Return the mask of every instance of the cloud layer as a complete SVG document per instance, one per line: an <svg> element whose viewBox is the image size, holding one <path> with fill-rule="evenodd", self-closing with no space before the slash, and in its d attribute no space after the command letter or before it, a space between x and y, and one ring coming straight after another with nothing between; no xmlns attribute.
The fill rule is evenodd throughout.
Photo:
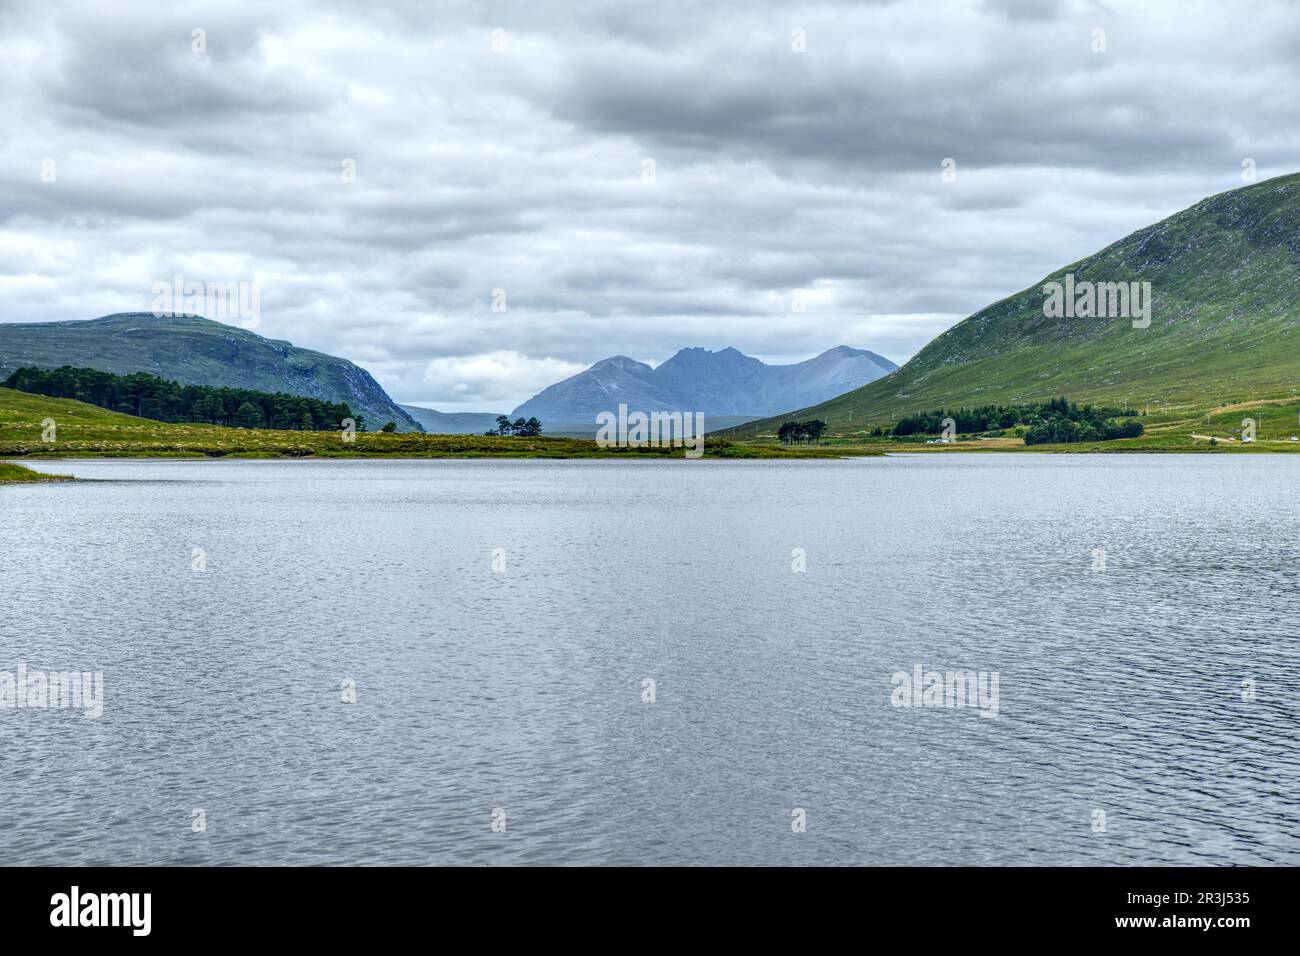
<svg viewBox="0 0 1300 956"><path fill-rule="evenodd" d="M1284 0L1254 2L1247 13L1218 2L1041 2L809 3L588 2L568 7L529 3L308 2L199 4L8 1L0 10L0 321L47 321L150 308L157 281L258 282L261 333L358 360L399 400L449 410L510 408L546 385L612 353L657 363L683 346L734 347L772 362L798 361L839 343L869 348L900 361L954 321L1137 228L1242 181L1242 161L1253 160L1260 178L1300 169L1300 7Z"/></svg>

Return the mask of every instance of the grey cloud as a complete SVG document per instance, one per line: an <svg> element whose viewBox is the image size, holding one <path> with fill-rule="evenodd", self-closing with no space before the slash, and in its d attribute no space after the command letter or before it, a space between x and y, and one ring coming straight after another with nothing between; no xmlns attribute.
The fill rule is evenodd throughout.
<svg viewBox="0 0 1300 956"><path fill-rule="evenodd" d="M587 2L565 12L527 2L468 3L344 2L115 4L14 0L0 8L0 322L81 318L148 305L151 283L180 272L199 279L260 279L264 334L359 359L400 399L456 407L512 408L560 371L618 353L657 363L685 345L733 346L771 361L798 361L839 343L871 348L900 361L957 319L1207 194L1240 185L1240 160L1254 157L1261 177L1290 171L1300 150L1296 7L1283 1L1256 3L1249 18L1210 2L1122 4L1004 0L808 4ZM209 53L197 58L188 47L193 26L207 28ZM1093 28L1106 29L1107 53L1088 49ZM957 159L957 182L940 180L942 158ZM490 310L492 289L507 290L508 312ZM807 30L807 53L791 50L792 30ZM41 181L42 160L57 160L57 182ZM356 160L356 182L340 176L344 159ZM506 30L503 52L491 49L492 29ZM805 313L791 308L796 289L809 296ZM643 160L654 159L654 180L642 179Z"/></svg>

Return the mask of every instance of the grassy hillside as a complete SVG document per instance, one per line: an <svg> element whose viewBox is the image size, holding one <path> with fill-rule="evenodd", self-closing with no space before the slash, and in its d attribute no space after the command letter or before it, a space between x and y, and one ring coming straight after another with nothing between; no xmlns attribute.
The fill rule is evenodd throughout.
<svg viewBox="0 0 1300 956"><path fill-rule="evenodd" d="M1027 289L986 308L941 334L896 373L817 406L745 425L724 434L744 438L772 436L783 420L825 419L831 435L855 435L907 413L945 407L991 403L1011 404L1066 395L1077 401L1125 403L1193 420L1217 407L1264 399L1290 401L1300 398L1300 173L1216 195L1056 272ZM1063 280L1071 272L1077 282L1150 282L1153 298L1150 327L1137 329L1126 318L1055 318L1044 316L1044 283Z"/></svg>
<svg viewBox="0 0 1300 956"><path fill-rule="evenodd" d="M395 404L367 371L344 359L297 347L288 342L264 338L250 331L195 316L124 313L87 321L17 324L0 322L0 381L21 366L52 368L70 365L123 374L145 372L188 385L223 386L289 394L345 403L366 418L367 426L377 431L387 420L395 421L401 430L419 430L415 422Z"/></svg>
<svg viewBox="0 0 1300 956"><path fill-rule="evenodd" d="M0 388L0 457L56 458L61 457L534 457L563 458L594 457L681 457L682 450L600 448L592 441L558 438L527 438L411 433L358 433L353 442L344 442L338 432L275 431L164 423L117 413L68 399L57 399ZM806 458L839 456L841 450L828 448L785 449L735 445L725 441L708 440L704 458ZM41 440L46 420L55 421L54 442Z"/></svg>

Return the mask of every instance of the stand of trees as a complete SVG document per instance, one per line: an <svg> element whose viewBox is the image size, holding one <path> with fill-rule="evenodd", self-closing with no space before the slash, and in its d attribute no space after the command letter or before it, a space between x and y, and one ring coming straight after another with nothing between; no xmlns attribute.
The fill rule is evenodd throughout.
<svg viewBox="0 0 1300 956"><path fill-rule="evenodd" d="M1074 420L1062 418L1040 419L1029 427L1024 439L1026 445L1049 443L1070 443L1104 441L1122 438L1140 437L1145 431L1144 425L1134 417L1121 422L1105 421L1098 423L1086 420Z"/></svg>
<svg viewBox="0 0 1300 956"><path fill-rule="evenodd" d="M19 368L3 382L3 387L51 397L70 398L122 413L172 423L201 423L243 428L328 431L341 428L343 419L353 418L358 431L365 431L363 416L354 414L346 403L336 403L282 393L268 393L248 389L184 385L145 373L122 375L91 369L67 366L56 369Z"/></svg>
<svg viewBox="0 0 1300 956"><path fill-rule="evenodd" d="M967 434L1005 429L1020 425L1026 426L1025 444L1086 442L1141 436L1145 426L1136 418L1140 413L1133 408L1099 406L1090 404L1080 405L1061 397L1050 401L1011 406L991 405L954 409L942 409L905 416L891 427L877 427L871 434L879 436L904 436L942 433L944 419L951 418L955 423L957 433Z"/></svg>
<svg viewBox="0 0 1300 956"><path fill-rule="evenodd" d="M486 436L538 437L542 435L543 427L539 419L532 417L526 420L520 416L513 423L506 415L501 415L496 418L497 424L497 429L485 432Z"/></svg>
<svg viewBox="0 0 1300 956"><path fill-rule="evenodd" d="M811 420L803 422L786 422L779 428L778 437L783 444L807 443L815 443L821 438L826 428L826 423L821 420Z"/></svg>

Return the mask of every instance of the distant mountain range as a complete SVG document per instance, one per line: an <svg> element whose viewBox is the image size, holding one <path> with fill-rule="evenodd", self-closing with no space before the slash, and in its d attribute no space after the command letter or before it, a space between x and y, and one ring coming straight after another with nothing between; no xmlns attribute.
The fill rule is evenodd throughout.
<svg viewBox="0 0 1300 956"><path fill-rule="evenodd" d="M430 434L468 434L481 435L488 430L496 428L496 419L500 413L448 413L422 407L402 404L399 407L408 414Z"/></svg>
<svg viewBox="0 0 1300 956"><path fill-rule="evenodd" d="M701 348L684 348L655 368L622 355L604 359L578 374L549 387L515 409L510 417L536 417L553 429L570 424L590 425L601 411L616 411L619 404L626 404L630 410L702 412L706 417L756 417L784 412L820 402L883 377L899 367L891 361L870 351L840 346L793 365L768 365L733 348L711 351Z"/></svg>
<svg viewBox="0 0 1300 956"><path fill-rule="evenodd" d="M349 361L196 316L120 313L91 320L20 324L0 323L0 380L19 367L30 366L49 368L70 365L123 374L145 372L185 384L236 387L292 394L348 404L354 412L364 415L367 428L376 430L393 420L401 431L420 431L417 422L396 404L368 372Z"/></svg>
<svg viewBox="0 0 1300 956"><path fill-rule="evenodd" d="M52 368L68 365L122 374L144 372L184 384L233 387L292 394L348 404L373 431L394 420L399 430L449 434L480 434L496 427L497 413L450 413L395 403L368 372L349 361L190 314L118 313L95 319L44 323L0 323L0 381L21 366ZM631 410L704 412L712 428L725 427L825 400L891 373L898 365L872 352L840 346L796 365L769 365L729 347L718 351L686 347L655 368L620 355L603 360L582 373L555 384L515 409L509 417L539 417L548 433L591 437L597 414L626 403Z"/></svg>
<svg viewBox="0 0 1300 956"><path fill-rule="evenodd" d="M849 434L909 412L995 403L1011 404L1065 395L1074 400L1159 407L1164 404L1191 412L1264 399L1295 399L1300 390L1300 174L1291 174L1212 196L1164 220L1140 230L982 310L938 336L893 375L831 399L809 404L797 414L827 421L830 434ZM1115 316L1111 307L1112 292L1097 293L1102 283L1136 287L1149 316ZM1072 308L1064 315L1048 300L1061 287L1086 298L1085 288L1096 296L1092 308ZM735 428L738 437L774 434L782 419L773 417Z"/></svg>

